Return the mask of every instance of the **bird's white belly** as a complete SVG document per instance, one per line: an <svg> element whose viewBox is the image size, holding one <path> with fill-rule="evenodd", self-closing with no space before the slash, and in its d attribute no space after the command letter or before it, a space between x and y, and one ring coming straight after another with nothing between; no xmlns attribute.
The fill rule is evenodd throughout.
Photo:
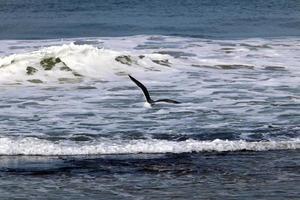
<svg viewBox="0 0 300 200"><path fill-rule="evenodd" d="M152 108L151 104L147 102L145 102L144 105L145 108Z"/></svg>

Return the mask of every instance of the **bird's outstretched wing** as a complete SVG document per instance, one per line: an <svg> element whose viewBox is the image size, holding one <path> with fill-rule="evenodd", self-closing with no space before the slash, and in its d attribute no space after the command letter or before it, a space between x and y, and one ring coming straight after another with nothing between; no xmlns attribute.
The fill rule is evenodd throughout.
<svg viewBox="0 0 300 200"><path fill-rule="evenodd" d="M177 104L178 104L182 103L174 100L168 99L160 99L155 101L156 102L163 102Z"/></svg>
<svg viewBox="0 0 300 200"><path fill-rule="evenodd" d="M141 88L143 92L147 102L149 103L153 103L154 102L151 98L149 93L146 87L140 82L134 78L132 76L128 75L131 80L140 88Z"/></svg>

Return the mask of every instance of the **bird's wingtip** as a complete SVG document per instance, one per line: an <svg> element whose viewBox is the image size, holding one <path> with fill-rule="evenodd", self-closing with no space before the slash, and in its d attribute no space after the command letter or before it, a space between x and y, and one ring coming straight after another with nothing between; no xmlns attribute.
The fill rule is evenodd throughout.
<svg viewBox="0 0 300 200"><path fill-rule="evenodd" d="M129 74L128 73L129 78L133 81L136 82L137 80Z"/></svg>

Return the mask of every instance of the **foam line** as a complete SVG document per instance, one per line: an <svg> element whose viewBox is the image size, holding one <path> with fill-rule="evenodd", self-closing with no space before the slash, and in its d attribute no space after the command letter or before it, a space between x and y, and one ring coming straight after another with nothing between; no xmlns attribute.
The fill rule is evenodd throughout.
<svg viewBox="0 0 300 200"><path fill-rule="evenodd" d="M200 141L191 139L184 141L172 141L151 139L143 140L110 140L104 139L90 143L84 142L74 142L68 141L54 142L42 139L32 138L18 138L20 139L3 137L0 140L0 155L43 155L47 156L54 155L90 155L113 154L118 154L157 153L176 153L199 152L207 152L214 151L218 152L235 151L247 150L252 151L284 150L293 149L300 149L300 139L296 139L285 141L271 141L249 142L242 140L237 140L233 141L216 139L212 141Z"/></svg>

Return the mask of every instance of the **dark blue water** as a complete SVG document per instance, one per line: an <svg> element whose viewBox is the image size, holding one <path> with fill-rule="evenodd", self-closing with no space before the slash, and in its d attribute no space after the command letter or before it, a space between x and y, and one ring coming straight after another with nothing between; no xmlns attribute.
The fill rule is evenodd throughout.
<svg viewBox="0 0 300 200"><path fill-rule="evenodd" d="M127 156L128 155L112 156L86 157L17 157L13 158L1 157L0 164L0 188L1 196L10 199L196 199L273 199L299 199L299 175L300 171L299 164L299 151L273 151L269 152L245 152L216 154L212 153L192 154L141 155ZM285 155L289 153L289 159Z"/></svg>
<svg viewBox="0 0 300 200"><path fill-rule="evenodd" d="M81 37L104 36L124 36L141 34L150 35L170 35L189 36L205 38L233 38L266 37L300 36L300 2L297 0L226 0L222 1L208 0L153 0L149 1L143 0L99 0L101 1L89 0L82 1L76 0L46 0L42 1L36 0L17 0L4 1L0 1L0 39L29 39L52 38Z"/></svg>

